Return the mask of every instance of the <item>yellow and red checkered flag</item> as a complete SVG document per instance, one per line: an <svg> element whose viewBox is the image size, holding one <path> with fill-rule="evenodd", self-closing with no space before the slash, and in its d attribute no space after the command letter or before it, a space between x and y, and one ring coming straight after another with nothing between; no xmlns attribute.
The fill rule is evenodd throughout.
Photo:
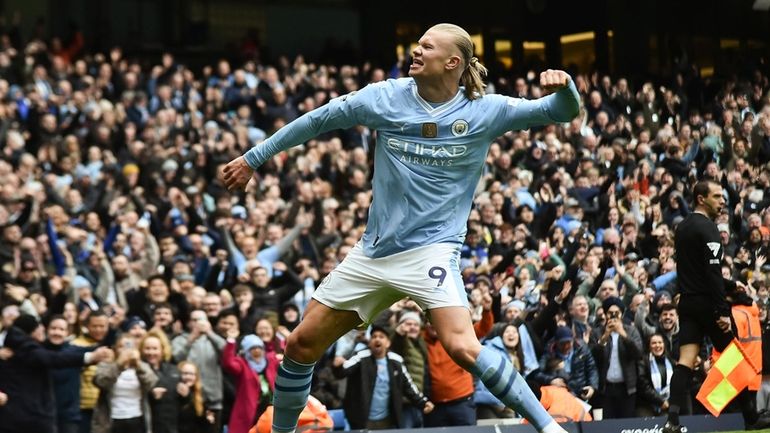
<svg viewBox="0 0 770 433"><path fill-rule="evenodd" d="M759 370L745 354L739 342L733 340L721 354L710 370L696 397L709 411L714 417L718 416L721 412L741 391L747 387Z"/></svg>

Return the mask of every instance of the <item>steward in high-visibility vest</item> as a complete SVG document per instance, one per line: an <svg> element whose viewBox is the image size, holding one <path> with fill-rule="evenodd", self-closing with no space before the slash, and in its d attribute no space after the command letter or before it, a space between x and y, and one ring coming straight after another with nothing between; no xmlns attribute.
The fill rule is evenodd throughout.
<svg viewBox="0 0 770 433"><path fill-rule="evenodd" d="M761 369L763 364L762 349L762 332L761 323L759 317L759 309L756 303L747 295L742 293L732 296L728 296L728 300L732 303L731 311L734 322L734 332L743 352L750 360L754 367L760 370L752 380L747 388L751 391L759 391L762 379ZM717 350L712 350L712 361L716 362L720 354Z"/></svg>
<svg viewBox="0 0 770 433"><path fill-rule="evenodd" d="M334 427L334 423L330 415L325 406L313 396L309 396L306 406L301 413L298 420L297 431L301 431L305 433L319 433L329 431ZM271 405L263 413L258 420L257 424L250 429L249 433L271 433L273 413L273 406Z"/></svg>
<svg viewBox="0 0 770 433"><path fill-rule="evenodd" d="M753 365L760 370L751 381L748 387L749 391L759 391L762 379L761 369L763 360L762 357L762 341L761 324L759 318L759 309L755 302L748 306L738 304L732 306L732 315L735 322L735 327L736 337L741 345L745 355L750 358Z"/></svg>
<svg viewBox="0 0 770 433"><path fill-rule="evenodd" d="M761 330L758 307L749 296L743 293L737 293L730 300L732 305L731 309L734 325L735 340L722 353L712 352L713 367L708 376L697 397L711 413L717 416L740 391L745 388L750 392L759 390L761 383L762 353L761 338ZM723 356L731 358L727 360L719 360ZM740 347L732 347L736 344Z"/></svg>
<svg viewBox="0 0 770 433"><path fill-rule="evenodd" d="M546 410L558 423L592 421L592 415L587 411L588 406L570 392L567 388L551 385L539 386L531 381L527 382L535 395ZM521 422L526 425L526 419Z"/></svg>

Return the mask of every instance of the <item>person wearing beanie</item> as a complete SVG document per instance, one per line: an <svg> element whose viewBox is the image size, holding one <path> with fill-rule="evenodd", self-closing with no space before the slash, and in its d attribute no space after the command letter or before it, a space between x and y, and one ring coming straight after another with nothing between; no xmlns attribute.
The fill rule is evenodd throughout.
<svg viewBox="0 0 770 433"><path fill-rule="evenodd" d="M405 311L399 316L398 323L400 325L403 323L412 320L419 328L422 324L422 320L419 313L415 311Z"/></svg>
<svg viewBox="0 0 770 433"><path fill-rule="evenodd" d="M519 318L526 308L526 304L522 301L518 299L514 299L505 305L502 311L504 321L513 321Z"/></svg>
<svg viewBox="0 0 770 433"><path fill-rule="evenodd" d="M653 307L656 312L660 312L661 309L664 304L671 303L673 299L673 297L670 291L664 289L656 292L652 299L652 303Z"/></svg>
<svg viewBox="0 0 770 433"><path fill-rule="evenodd" d="M122 171L124 176L128 177L134 175L140 174L140 170L139 166L133 163L129 163L124 166Z"/></svg>
<svg viewBox="0 0 770 433"><path fill-rule="evenodd" d="M427 346L421 337L422 327L422 318L419 312L410 310L402 310L398 318L397 325L391 339L391 351L403 357L403 362L415 385L419 391L425 394L429 379ZM404 396L402 408L403 420L400 428L423 428L423 413Z"/></svg>
<svg viewBox="0 0 770 433"><path fill-rule="evenodd" d="M599 387L599 374L596 363L588 346L584 344L582 338L576 339L573 330L566 326L560 326L556 328L553 340L541 361L542 368L533 373L531 377L542 385L554 385L565 387L575 396L587 401L591 399ZM559 369L550 369L546 367L563 363L563 367Z"/></svg>
<svg viewBox="0 0 770 433"><path fill-rule="evenodd" d="M41 342L44 335L42 332L42 326L39 322L38 319L31 315L27 314L22 314L13 322L13 326L35 340Z"/></svg>
<svg viewBox="0 0 770 433"><path fill-rule="evenodd" d="M56 431L56 405L53 394L52 370L62 368L75 368L99 362L112 356L111 349L100 348L92 352L51 350L43 346L44 332L42 326L34 316L23 314L16 318L5 339L4 347L12 351L12 356L7 359L0 359L0 390L8 396L6 404L0 406L0 429L5 433L52 433Z"/></svg>
<svg viewBox="0 0 770 433"><path fill-rule="evenodd" d="M616 296L610 296L603 301L602 306L605 316L604 328L599 330L598 346L595 352L599 375L599 387L604 398L603 405L603 415L605 419L618 418L629 418L634 416L635 404L635 397L637 390L637 361L642 355L642 341L639 333L633 324L624 323L622 318L626 307L622 300Z"/></svg>
<svg viewBox="0 0 770 433"><path fill-rule="evenodd" d="M266 353L264 343L259 336L252 334L247 335L242 338L240 345L242 356L236 355L236 339L239 333L238 328L229 330L221 361L223 370L235 378L236 390L235 402L233 406L228 424L228 431L234 433L247 433L253 425L253 421L259 417L269 404L273 395L279 362L273 353Z"/></svg>
<svg viewBox="0 0 770 433"><path fill-rule="evenodd" d="M126 333L134 337L138 341L142 339L147 332L147 324L138 316L131 316L122 323L121 327L122 333Z"/></svg>

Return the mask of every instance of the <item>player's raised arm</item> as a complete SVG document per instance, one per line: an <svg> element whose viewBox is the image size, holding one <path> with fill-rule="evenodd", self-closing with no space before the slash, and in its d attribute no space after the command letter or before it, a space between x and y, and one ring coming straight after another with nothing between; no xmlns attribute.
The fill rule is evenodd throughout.
<svg viewBox="0 0 770 433"><path fill-rule="evenodd" d="M560 122L568 122L578 115L580 104L580 97L573 80L566 72L559 70L549 70L540 73L540 86L546 91L553 92L552 94L533 100L509 97L504 97L503 109L499 111L497 120L495 124L496 128L495 134L499 135L510 130L518 130L527 129L534 126Z"/></svg>
<svg viewBox="0 0 770 433"><path fill-rule="evenodd" d="M358 91L332 99L329 103L305 114L292 122L286 125L265 141L253 147L243 155L231 161L224 167L222 179L229 190L244 189L257 168L270 158L282 151L305 142L320 134L331 130L348 128L358 124L366 124L370 113L369 107L376 99L377 90L375 85L370 85Z"/></svg>

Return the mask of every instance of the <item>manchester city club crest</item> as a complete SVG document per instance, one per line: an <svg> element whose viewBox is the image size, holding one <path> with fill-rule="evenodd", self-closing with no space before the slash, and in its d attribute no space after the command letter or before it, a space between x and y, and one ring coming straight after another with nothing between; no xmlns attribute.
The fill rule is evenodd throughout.
<svg viewBox="0 0 770 433"><path fill-rule="evenodd" d="M464 120L459 119L453 122L451 126L451 131L453 135L458 137L466 135L468 133L469 127L468 123Z"/></svg>

